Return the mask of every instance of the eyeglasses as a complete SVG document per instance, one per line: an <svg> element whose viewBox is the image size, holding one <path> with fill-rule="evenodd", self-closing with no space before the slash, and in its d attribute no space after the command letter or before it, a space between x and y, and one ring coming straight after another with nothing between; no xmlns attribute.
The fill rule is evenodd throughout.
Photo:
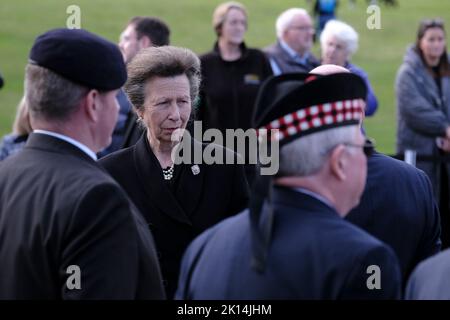
<svg viewBox="0 0 450 320"><path fill-rule="evenodd" d="M364 144L363 145L359 145L350 143L344 143L342 144L349 147L353 147L362 148L364 153L367 156L365 157L369 157L373 155L375 148L375 142L371 139L367 138L369 139L366 139Z"/></svg>

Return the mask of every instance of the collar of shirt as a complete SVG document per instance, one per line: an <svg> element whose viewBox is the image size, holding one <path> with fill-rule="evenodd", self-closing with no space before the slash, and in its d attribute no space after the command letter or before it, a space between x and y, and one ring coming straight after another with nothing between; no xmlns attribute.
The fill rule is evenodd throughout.
<svg viewBox="0 0 450 320"><path fill-rule="evenodd" d="M96 154L85 145L76 140L73 139L67 136L57 133L45 130L33 130L34 133L36 133L48 135L65 141L75 146L85 153L95 161L97 161L97 157Z"/></svg>
<svg viewBox="0 0 450 320"><path fill-rule="evenodd" d="M285 42L282 40L278 40L280 41L280 45L283 50L296 62L302 64L306 64L308 56L309 56L308 52L307 52L302 56L301 56L295 51Z"/></svg>
<svg viewBox="0 0 450 320"><path fill-rule="evenodd" d="M309 190L302 188L293 188L295 191L306 194L310 196L323 203L334 210L336 210L329 200L322 196L321 195Z"/></svg>

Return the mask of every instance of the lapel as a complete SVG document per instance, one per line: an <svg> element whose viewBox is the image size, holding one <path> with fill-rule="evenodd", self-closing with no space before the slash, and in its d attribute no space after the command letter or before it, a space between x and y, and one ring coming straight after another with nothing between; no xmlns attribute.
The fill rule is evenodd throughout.
<svg viewBox="0 0 450 320"><path fill-rule="evenodd" d="M142 187L146 194L146 201L150 202L156 206L159 210L176 221L189 225L193 225L190 219L189 219L196 207L201 197L201 192L203 189L203 181L204 171L200 167L200 172L197 176L192 173L191 166L183 164L177 169L181 170L179 180L179 185L176 187L174 196L168 187L167 187L162 174L160 165L156 157L153 153L149 145L145 133L134 147L133 155L135 168L141 181Z"/></svg>
<svg viewBox="0 0 450 320"><path fill-rule="evenodd" d="M194 164L184 163L180 165L181 169L180 175L176 189L176 197L179 201L187 216L192 217L202 198L204 190L204 186L203 185L207 169L205 164ZM196 150L201 150L203 153L203 147L201 143L191 138L191 155L193 155Z"/></svg>

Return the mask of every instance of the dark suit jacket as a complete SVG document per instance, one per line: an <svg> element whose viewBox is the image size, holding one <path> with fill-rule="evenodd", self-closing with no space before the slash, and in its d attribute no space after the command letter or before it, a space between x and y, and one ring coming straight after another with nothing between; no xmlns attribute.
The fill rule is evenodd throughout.
<svg viewBox="0 0 450 320"><path fill-rule="evenodd" d="M159 162L150 148L146 135L143 135L134 147L122 150L103 158L100 162L113 177L119 182L142 213L149 225L155 239L163 276L166 281L167 296L172 297L175 291L179 272L179 267L182 255L188 244L200 233L223 219L239 212L247 206L248 196L248 189L242 165L213 165L199 164L200 172L194 175L190 164L182 164L175 168L176 183L171 189L164 179Z"/></svg>
<svg viewBox="0 0 450 320"><path fill-rule="evenodd" d="M433 191L428 177L421 171L403 162L375 152L368 160L368 171L366 187L358 207L352 210L346 218L382 241L391 246L398 256L404 283L413 269L422 260L440 251L441 244L440 233L439 211L434 200Z"/></svg>
<svg viewBox="0 0 450 320"><path fill-rule="evenodd" d="M138 119L136 114L134 111L130 111L128 118L125 125L125 132L124 137L121 148L127 148L135 145L145 131L137 122Z"/></svg>
<svg viewBox="0 0 450 320"><path fill-rule="evenodd" d="M336 211L322 202L310 196L291 189L276 187L273 191L273 199L274 221L272 238L267 255L267 263L264 273L255 272L251 266L252 255L249 216L247 211L226 220L210 229L194 240L185 253L182 264L179 285L176 298L183 299L390 299L399 297L401 280L397 259L391 249L364 231L339 217ZM377 265L380 269L381 289L368 289L367 282L373 271L367 273L367 268L372 265Z"/></svg>
<svg viewBox="0 0 450 320"><path fill-rule="evenodd" d="M0 163L0 299L157 299L164 298L161 276L152 238L139 213L116 182L93 160L78 148L62 140L43 134L31 134L23 151ZM73 265L80 267L80 289L70 289L65 283L74 272L67 272L68 267Z"/></svg>
<svg viewBox="0 0 450 320"><path fill-rule="evenodd" d="M202 79L199 104L198 107L197 119L202 121L203 130L214 128L219 129L225 134L226 129L241 129L246 130L252 127L252 118L255 103L259 88L265 79L272 75L272 71L269 62L261 51L257 49L249 48L243 43L239 46L242 54L239 59L232 61L227 61L222 58L217 41L214 46L213 50L200 56L202 71Z"/></svg>

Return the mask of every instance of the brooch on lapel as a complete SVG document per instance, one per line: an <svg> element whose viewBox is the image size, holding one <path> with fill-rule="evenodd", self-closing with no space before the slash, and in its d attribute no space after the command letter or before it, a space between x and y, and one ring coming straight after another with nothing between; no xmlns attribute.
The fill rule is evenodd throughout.
<svg viewBox="0 0 450 320"><path fill-rule="evenodd" d="M193 165L192 167L191 165L191 170L194 175L198 175L200 172L200 167L197 165Z"/></svg>

